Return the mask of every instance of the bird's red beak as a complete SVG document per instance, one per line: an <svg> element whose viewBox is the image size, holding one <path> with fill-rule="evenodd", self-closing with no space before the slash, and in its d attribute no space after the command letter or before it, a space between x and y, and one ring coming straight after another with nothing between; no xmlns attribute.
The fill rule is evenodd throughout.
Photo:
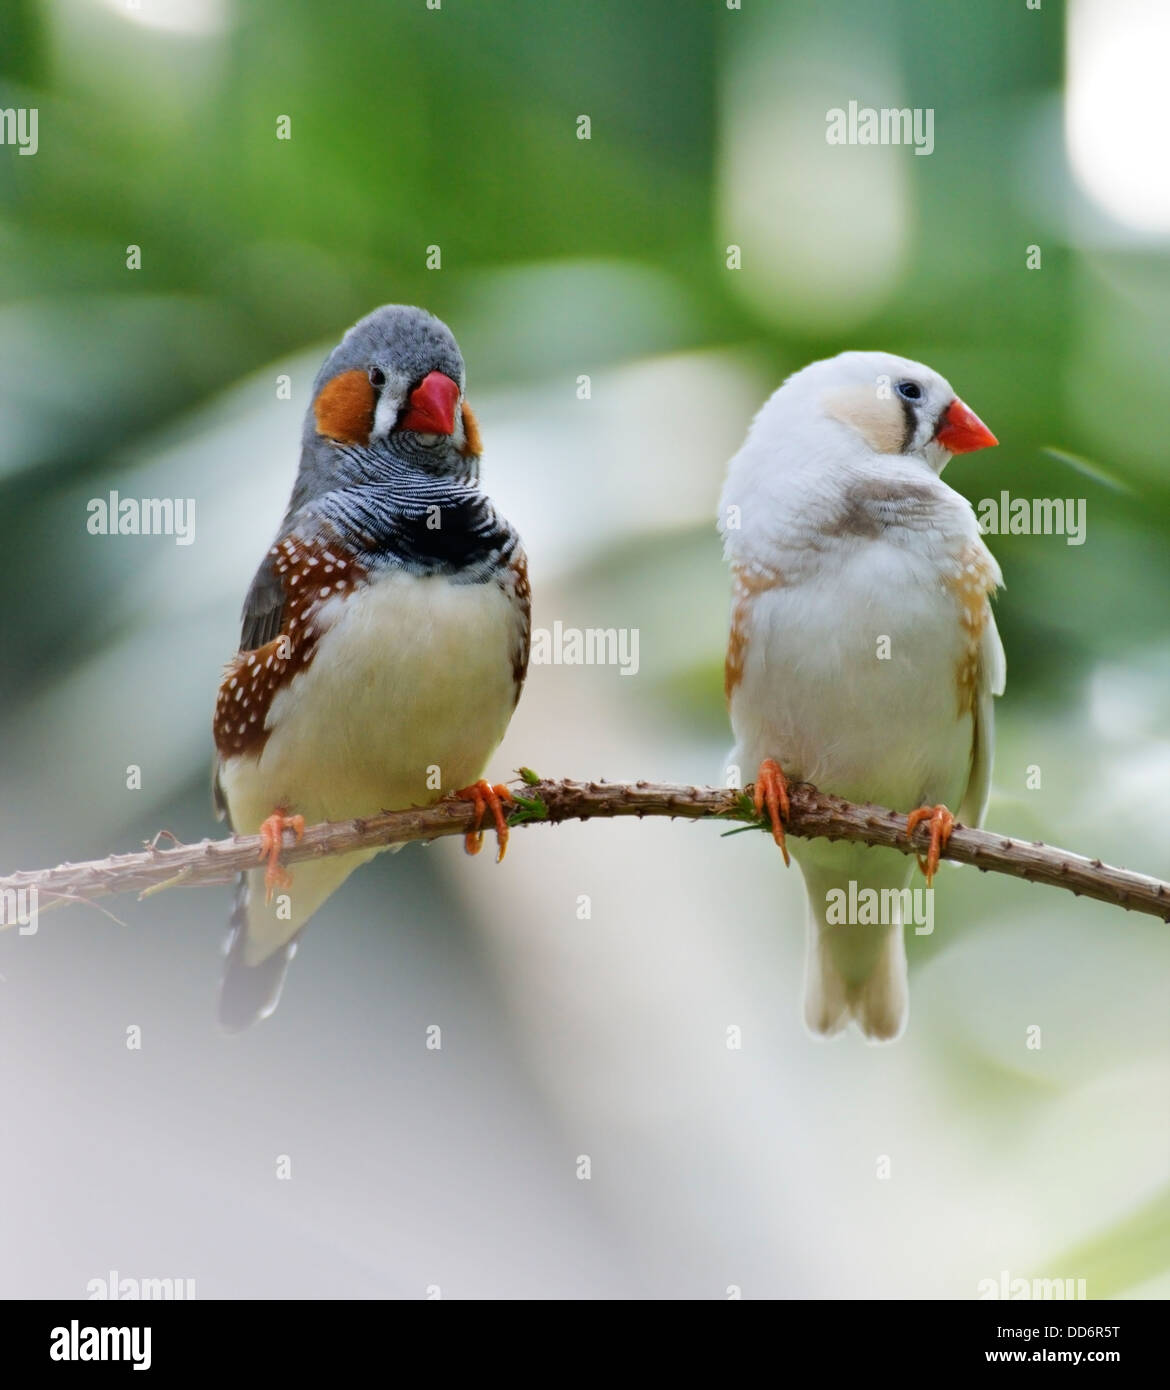
<svg viewBox="0 0 1170 1390"><path fill-rule="evenodd" d="M960 399L956 397L946 411L943 424L935 436L938 442L953 455L998 445L998 440L973 411Z"/></svg>
<svg viewBox="0 0 1170 1390"><path fill-rule="evenodd" d="M455 428L455 407L459 397L459 386L450 378L438 370L427 375L409 397L409 404L399 421L398 428L415 432L452 435Z"/></svg>

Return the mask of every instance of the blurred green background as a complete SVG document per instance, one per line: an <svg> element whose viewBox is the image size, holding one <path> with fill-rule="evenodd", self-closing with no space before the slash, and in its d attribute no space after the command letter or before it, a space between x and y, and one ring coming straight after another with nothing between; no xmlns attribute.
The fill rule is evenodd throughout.
<svg viewBox="0 0 1170 1390"><path fill-rule="evenodd" d="M1084 499L1088 539L1021 535L990 540L1007 580L996 611L1009 660L989 824L1168 877L1170 798L1169 190L1160 111L1170 14L1157 0L943 6L924 0L828 0L818 5L710 0L387 0L329 5L233 0L8 0L0 14L0 107L39 110L36 156L0 146L0 495L4 519L2 868L33 867L131 849L164 825L186 840L214 833L208 794L211 706L247 584L284 508L315 367L348 324L383 301L425 304L456 332L486 442L484 483L526 539L538 623L638 628L640 672L537 666L493 771L716 782L730 741L720 687L728 589L712 521L723 470L755 410L790 370L845 348L881 348L928 362L990 423L1002 446L951 464L946 481L968 496ZM353 1295L608 1296L972 1296L987 1277L1085 1277L1091 1297L1170 1294L1169 949L1165 925L1003 879L945 873L933 937L912 938L911 1031L892 1049L811 1042L798 1023L804 894L761 836L721 841L713 827L608 824L521 833L499 872L449 843L375 862L313 921L276 1017L242 1038L218 1038L211 1013L228 890L201 890L45 916L36 936L0 938L0 1034L9 1132L0 1177L21 1199L1 1221L0 1291L78 1295L93 1276L195 1277L200 1296ZM935 151L826 144L826 111L849 104L933 108ZM195 498L195 542L87 534L87 501L121 496ZM428 1054L423 1029L438 1021L447 1041Z"/></svg>

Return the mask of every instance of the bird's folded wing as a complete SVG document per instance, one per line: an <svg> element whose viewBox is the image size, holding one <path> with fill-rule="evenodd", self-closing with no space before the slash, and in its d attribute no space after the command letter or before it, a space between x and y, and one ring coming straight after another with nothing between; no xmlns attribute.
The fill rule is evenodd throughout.
<svg viewBox="0 0 1170 1390"><path fill-rule="evenodd" d="M285 602L284 586L274 564L272 555L268 552L260 565L248 593L242 613L240 651L251 651L263 646L274 639L280 632Z"/></svg>
<svg viewBox="0 0 1170 1390"><path fill-rule="evenodd" d="M967 788L958 809L958 818L965 825L977 827L982 824L990 794L994 744L994 698L1004 692L1006 680L1006 656L993 616L989 613L981 640L978 675L973 714L973 738L971 772Z"/></svg>

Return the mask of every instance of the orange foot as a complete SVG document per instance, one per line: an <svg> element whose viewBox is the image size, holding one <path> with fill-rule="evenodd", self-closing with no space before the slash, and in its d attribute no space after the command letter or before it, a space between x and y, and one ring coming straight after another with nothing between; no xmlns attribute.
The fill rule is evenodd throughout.
<svg viewBox="0 0 1170 1390"><path fill-rule="evenodd" d="M762 816L766 805L774 839L782 852L786 866L790 863L783 825L789 814L790 808L787 779L779 765L774 759L769 758L760 763L754 788L754 805L757 816Z"/></svg>
<svg viewBox="0 0 1170 1390"><path fill-rule="evenodd" d="M946 847L956 820L944 804L932 806L923 806L911 812L907 818L907 834L910 838L919 824L929 821L930 831L929 847L925 858L919 853L915 853L918 863L930 887L939 863L941 853Z"/></svg>
<svg viewBox="0 0 1170 1390"><path fill-rule="evenodd" d="M258 827L261 842L259 856L268 860L265 876L266 903L270 903L275 889L286 889L292 884L291 875L280 865L279 858L285 829L292 829L298 842L303 835L305 827L304 817L300 815L287 816L283 811L277 810Z"/></svg>
<svg viewBox="0 0 1170 1390"><path fill-rule="evenodd" d="M472 785L454 792L455 798L472 802L475 808L475 817L473 827L465 836L465 851L471 855L479 854L483 844L482 822L486 810L490 809L493 817L498 844L497 864L504 858L508 842L509 830L503 808L503 802L511 803L514 799L509 789L503 784L493 785L482 779Z"/></svg>

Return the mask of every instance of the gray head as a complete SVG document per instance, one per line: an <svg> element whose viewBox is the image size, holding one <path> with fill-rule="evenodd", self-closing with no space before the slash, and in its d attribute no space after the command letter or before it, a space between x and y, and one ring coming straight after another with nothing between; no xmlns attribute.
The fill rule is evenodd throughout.
<svg viewBox="0 0 1170 1390"><path fill-rule="evenodd" d="M463 398L466 371L458 345L448 327L427 311L411 306L383 305L352 326L318 372L303 432L302 493L379 477L394 463L417 466L428 472L474 478L480 449L478 428ZM303 487L309 473L316 487Z"/></svg>

